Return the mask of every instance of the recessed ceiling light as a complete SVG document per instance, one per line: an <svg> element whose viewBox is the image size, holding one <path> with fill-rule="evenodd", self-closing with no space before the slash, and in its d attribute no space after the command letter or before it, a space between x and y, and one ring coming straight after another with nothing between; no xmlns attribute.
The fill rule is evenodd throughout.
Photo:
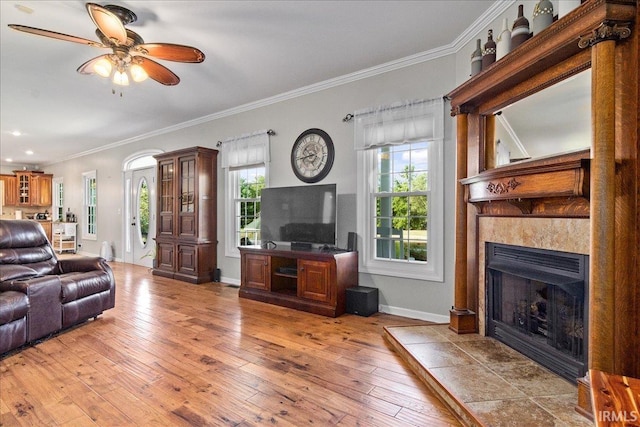
<svg viewBox="0 0 640 427"><path fill-rule="evenodd" d="M10 158L6 158L5 161L7 162L11 162L14 161Z"/></svg>
<svg viewBox="0 0 640 427"><path fill-rule="evenodd" d="M12 135L15 136L20 136L23 134L18 130L16 130L12 132Z"/></svg>
<svg viewBox="0 0 640 427"><path fill-rule="evenodd" d="M29 155L33 155L35 153L31 150L27 150L26 152L25 150L25 154Z"/></svg>

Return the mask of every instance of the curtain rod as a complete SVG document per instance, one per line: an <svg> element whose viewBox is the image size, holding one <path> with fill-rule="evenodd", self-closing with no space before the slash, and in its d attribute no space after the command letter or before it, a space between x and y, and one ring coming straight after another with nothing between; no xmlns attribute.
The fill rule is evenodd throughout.
<svg viewBox="0 0 640 427"><path fill-rule="evenodd" d="M352 113L348 113L342 120L344 122L348 122L352 120L355 116L356 115ZM431 99L427 99L417 100L412 103L417 104L426 102L431 101L434 99L439 99L437 98L433 98ZM400 106L387 107L387 109L396 109L401 108L405 105L398 105ZM441 97L446 101L450 99L445 95ZM366 114L370 114L368 113L363 113Z"/></svg>
<svg viewBox="0 0 640 427"><path fill-rule="evenodd" d="M267 134L271 136L276 135L276 132L272 129L268 129L266 132ZM255 134L251 134L243 137L237 138L232 138L235 140L248 138L252 136L255 136ZM219 140L216 144L216 147L219 147L223 145L223 142Z"/></svg>

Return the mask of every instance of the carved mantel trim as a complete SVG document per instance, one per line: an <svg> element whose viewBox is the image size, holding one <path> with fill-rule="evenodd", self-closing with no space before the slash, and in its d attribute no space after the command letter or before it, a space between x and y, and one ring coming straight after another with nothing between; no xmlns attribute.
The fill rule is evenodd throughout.
<svg viewBox="0 0 640 427"><path fill-rule="evenodd" d="M460 183L465 187L465 200L470 203L479 204L479 211L483 212L482 206L487 202L508 201L526 214L532 211L533 203L541 203L553 198L582 198L588 201L589 197L589 164L590 149L586 149L575 152L552 156L537 160L517 163L485 171L475 176L461 179Z"/></svg>
<svg viewBox="0 0 640 427"><path fill-rule="evenodd" d="M613 40L618 41L629 37L631 34L630 22L621 23L617 23L613 21L605 21L597 28L591 31L591 33L585 36L581 36L578 45L581 48L590 47L600 42L608 40Z"/></svg>
<svg viewBox="0 0 640 427"><path fill-rule="evenodd" d="M514 178L513 178L505 183L504 181L495 183L490 181L486 188L489 193L492 193L498 195L509 193L510 190L514 190L523 183L519 182Z"/></svg>

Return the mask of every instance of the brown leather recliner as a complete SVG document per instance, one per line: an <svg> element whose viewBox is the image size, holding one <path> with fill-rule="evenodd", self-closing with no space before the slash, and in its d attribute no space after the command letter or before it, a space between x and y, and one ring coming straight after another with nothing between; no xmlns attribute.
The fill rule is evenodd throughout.
<svg viewBox="0 0 640 427"><path fill-rule="evenodd" d="M104 311L115 306L115 282L112 270L103 258L79 258L58 260L41 225L37 221L23 220L0 220L0 354L47 336L55 332L96 317ZM25 311L25 296L27 306Z"/></svg>

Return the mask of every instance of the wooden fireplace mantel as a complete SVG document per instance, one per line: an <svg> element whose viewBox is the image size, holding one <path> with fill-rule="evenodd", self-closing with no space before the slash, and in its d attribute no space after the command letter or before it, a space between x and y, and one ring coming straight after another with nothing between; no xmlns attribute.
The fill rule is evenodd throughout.
<svg viewBox="0 0 640 427"><path fill-rule="evenodd" d="M586 149L531 161L521 162L489 170L477 175L460 180L465 189L465 201L476 206L479 213L488 214L510 213L490 204L499 201L505 201L511 205L517 207L522 214L577 216L589 216L589 166L590 150ZM557 203L558 198L562 199L562 203Z"/></svg>
<svg viewBox="0 0 640 427"><path fill-rule="evenodd" d="M636 25L640 21L639 0L586 0L583 4L450 92L451 114L456 117L457 152L456 168L455 290L453 307L450 313L450 329L458 333L477 332L478 299L479 263L479 216L551 216L555 218L589 218L590 234L589 264L589 368L632 377L640 377L640 266L638 252L640 245L640 82L640 38ZM587 69L591 69L592 83L591 103L592 117L591 149L495 168L495 149L492 131L496 113L506 106Z"/></svg>

